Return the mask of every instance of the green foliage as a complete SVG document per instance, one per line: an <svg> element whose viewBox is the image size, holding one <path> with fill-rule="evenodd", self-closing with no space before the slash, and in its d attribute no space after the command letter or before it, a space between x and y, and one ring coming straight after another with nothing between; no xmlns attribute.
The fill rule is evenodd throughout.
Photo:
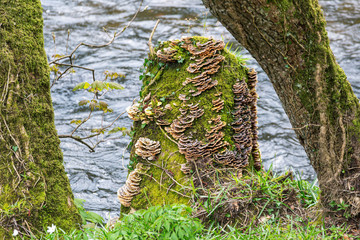
<svg viewBox="0 0 360 240"><path fill-rule="evenodd" d="M118 132L122 132L123 136L128 135L130 136L130 132L131 134L130 130L124 127L116 127L108 131L108 134L110 134Z"/></svg>
<svg viewBox="0 0 360 240"><path fill-rule="evenodd" d="M351 236L346 233L347 229L345 226L325 228L324 226L316 226L309 224L304 224L299 222L295 219L289 218L287 223L279 221L268 221L264 223L256 224L251 224L245 228L238 228L230 225L220 226L216 221L212 221L208 227L203 226L197 218L191 218L192 208L182 205L153 206L146 210L141 210L129 215L124 215L121 220L111 227L93 225L82 230L74 230L67 233L60 229L56 228L53 232L49 232L39 239L79 239L118 240L157 239L161 240L176 239L182 240L195 239L215 240L222 239L226 240L249 239L343 239L345 238L350 239ZM75 200L82 216L85 211L82 206L84 200ZM90 217L95 223L102 224L98 219ZM83 220L87 218L86 214Z"/></svg>
<svg viewBox="0 0 360 240"><path fill-rule="evenodd" d="M119 78L125 78L125 75L121 73L115 72L106 71L104 72L105 76L105 80L107 80L109 78L112 80Z"/></svg>
<svg viewBox="0 0 360 240"><path fill-rule="evenodd" d="M86 200L82 199L79 199L75 198L74 201L75 205L77 208L80 214L82 221L83 224L87 224L85 223L90 222L97 224L103 224L104 220L101 216L93 212L86 211L83 205Z"/></svg>
<svg viewBox="0 0 360 240"><path fill-rule="evenodd" d="M170 206L153 206L146 210L142 210L138 211L133 214L127 215L123 218L121 222L115 225L115 229L119 229L114 234L117 232L118 239L196 239L196 236L202 231L203 227L201 223L196 219L189 218L192 211L190 207L183 205L176 205Z"/></svg>
<svg viewBox="0 0 360 240"><path fill-rule="evenodd" d="M320 190L318 186L316 186L317 180L315 180L311 183L308 183L310 182L303 180L299 179L296 181L292 181L291 183L294 187L298 189L298 196L301 200L301 201L305 206L309 208L316 205L319 199L320 194Z"/></svg>
<svg viewBox="0 0 360 240"><path fill-rule="evenodd" d="M244 66L246 65L246 61L250 60L248 59L250 58L245 58L242 53L242 49L240 48L239 47L234 50L232 49L233 43L227 42L225 46L225 49L229 51L230 53L234 54L235 57L240 65Z"/></svg>
<svg viewBox="0 0 360 240"><path fill-rule="evenodd" d="M340 203L336 203L335 201L331 201L329 205L334 209L336 210L334 211L342 211L345 218L349 218L351 216L349 212L349 209L348 209L350 205L345 203L345 202L340 200Z"/></svg>
<svg viewBox="0 0 360 240"><path fill-rule="evenodd" d="M84 89L88 90L90 92L100 92L104 90L104 89L107 90L111 89L122 90L125 88L120 85L120 84L113 82L108 82L96 80L92 83L91 84L87 82L82 82L76 85L73 89L73 91Z"/></svg>

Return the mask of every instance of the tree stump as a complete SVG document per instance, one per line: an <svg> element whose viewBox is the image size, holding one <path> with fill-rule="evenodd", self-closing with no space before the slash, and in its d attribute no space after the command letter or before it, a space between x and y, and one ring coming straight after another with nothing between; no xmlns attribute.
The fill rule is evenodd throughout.
<svg viewBox="0 0 360 240"><path fill-rule="evenodd" d="M240 174L244 168L258 170L262 168L257 140L257 116L256 107L257 95L255 89L257 79L255 70L251 70L243 65L239 55L236 56L226 48L224 42L202 37L190 37L179 40L163 42L155 49L156 55L152 56L145 60L143 72L139 79L143 81L143 86L140 94L141 100L127 109L130 118L134 120L128 181L118 191L118 196L122 206L122 212L130 212L130 207L136 210L146 208L151 205L181 203L190 205L196 201L195 191L201 190L212 189L214 173L222 169L230 169L233 173Z"/></svg>

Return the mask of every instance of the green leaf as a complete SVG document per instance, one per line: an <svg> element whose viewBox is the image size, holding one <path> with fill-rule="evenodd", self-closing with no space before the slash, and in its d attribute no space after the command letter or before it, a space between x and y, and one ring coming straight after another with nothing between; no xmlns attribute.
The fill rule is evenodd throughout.
<svg viewBox="0 0 360 240"><path fill-rule="evenodd" d="M79 106L83 106L87 104L88 102L89 104L89 100L82 100L79 102Z"/></svg>
<svg viewBox="0 0 360 240"><path fill-rule="evenodd" d="M93 111L95 108L96 107L96 103L92 101L89 105L90 109Z"/></svg>
<svg viewBox="0 0 360 240"><path fill-rule="evenodd" d="M178 240L178 238L175 232L173 232L171 236L171 239L174 240Z"/></svg>
<svg viewBox="0 0 360 240"><path fill-rule="evenodd" d="M170 231L170 224L167 220L164 224L165 229L168 231Z"/></svg>
<svg viewBox="0 0 360 240"><path fill-rule="evenodd" d="M121 131L126 134L123 135L127 134L127 132L128 130L130 135L130 132L127 128L123 127L116 127L107 132L110 134L115 133Z"/></svg>
<svg viewBox="0 0 360 240"><path fill-rule="evenodd" d="M97 81L95 81L91 84L91 88L95 90L102 91L105 87L106 89L106 84L104 82L96 80Z"/></svg>
<svg viewBox="0 0 360 240"><path fill-rule="evenodd" d="M100 109L104 110L107 109L108 105L107 103L103 101L99 101L99 105Z"/></svg>
<svg viewBox="0 0 360 240"><path fill-rule="evenodd" d="M86 89L91 85L87 82L82 82L78 84L74 87L73 91L75 91L81 89Z"/></svg>
<svg viewBox="0 0 360 240"><path fill-rule="evenodd" d="M111 89L115 89L122 90L124 89L124 87L117 83L113 82L109 82L108 84L107 82L107 86Z"/></svg>
<svg viewBox="0 0 360 240"><path fill-rule="evenodd" d="M103 223L104 221L104 219L99 215L93 212L86 212L85 220L86 219L88 221L95 223Z"/></svg>
<svg viewBox="0 0 360 240"><path fill-rule="evenodd" d="M69 123L72 124L80 125L78 124L82 123L82 120L73 120Z"/></svg>
<svg viewBox="0 0 360 240"><path fill-rule="evenodd" d="M166 98L165 100L165 97L161 97L160 100L161 102L165 102Z"/></svg>
<svg viewBox="0 0 360 240"><path fill-rule="evenodd" d="M18 149L18 146L12 146L12 149L15 153Z"/></svg>
<svg viewBox="0 0 360 240"><path fill-rule="evenodd" d="M183 63L185 59L184 58L180 58L178 61L178 63Z"/></svg>
<svg viewBox="0 0 360 240"><path fill-rule="evenodd" d="M84 209L83 205L86 201L87 200L76 198L75 197L74 202L75 206L80 210L83 210Z"/></svg>

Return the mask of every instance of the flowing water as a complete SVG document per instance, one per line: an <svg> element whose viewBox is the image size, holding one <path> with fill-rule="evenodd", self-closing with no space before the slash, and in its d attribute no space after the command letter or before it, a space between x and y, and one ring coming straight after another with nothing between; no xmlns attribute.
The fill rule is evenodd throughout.
<svg viewBox="0 0 360 240"><path fill-rule="evenodd" d="M102 121L108 124L137 98L141 85L139 78L139 70L148 51L147 41L157 19L162 19L153 37L154 44L160 40L177 39L183 36L199 35L210 36L233 43L233 50L239 46L229 33L203 6L201 0L146 0L142 7L148 6L145 11L140 12L130 27L112 44L106 48L96 49L81 47L76 53L75 64L95 69L96 79L103 79L105 70L124 73L126 78L118 81L126 89L108 93L106 99L114 112L103 119L98 114L85 128L100 127ZM106 43L113 32L122 29L129 21L137 10L140 2L136 0L42 0L44 21L45 48L49 59L56 53L63 54L70 51L80 42L99 44ZM90 153L86 147L70 139L62 139L61 145L64 155L65 166L76 198L86 199L85 207L100 214L105 217L118 214L120 206L116 196L116 190L125 182L127 174L126 166L129 160L129 153L124 150L129 142L129 137L120 137L116 139L111 139L100 144L95 153ZM316 176L303 149L297 139L267 76L255 61L247 52L243 51L245 57L250 58L247 65L255 68L259 74L259 82L257 88L260 98L258 102L259 139L263 162L267 169L272 164L274 169L280 172L290 168L301 174L303 179L314 180ZM356 94L360 96L360 57L360 8L357 0L323 0L321 1L328 24L328 31L332 49L339 63L346 73ZM55 112L55 122L59 134L68 134L73 130L70 120L86 118L88 112L76 104L80 101L92 96L83 91L71 91L75 85L83 81L92 81L91 73L77 69L77 72L60 80L52 89L52 95ZM125 114L116 122L116 126L131 128L132 121ZM55 44L53 37L52 32L55 36Z"/></svg>

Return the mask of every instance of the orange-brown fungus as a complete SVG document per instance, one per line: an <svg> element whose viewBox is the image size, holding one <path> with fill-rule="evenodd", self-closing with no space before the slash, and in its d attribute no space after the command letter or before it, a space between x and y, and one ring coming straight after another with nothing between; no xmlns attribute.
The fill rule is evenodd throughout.
<svg viewBox="0 0 360 240"><path fill-rule="evenodd" d="M151 140L147 138L143 137L139 138L135 145L135 154L136 154L141 157L148 160L155 160L155 156L161 152L160 142Z"/></svg>
<svg viewBox="0 0 360 240"><path fill-rule="evenodd" d="M128 177L124 186L120 187L117 192L117 195L120 202L124 207L130 207L132 198L136 195L140 193L140 186L141 178L139 173L142 169L143 165L140 163L138 163L134 171L131 172Z"/></svg>

